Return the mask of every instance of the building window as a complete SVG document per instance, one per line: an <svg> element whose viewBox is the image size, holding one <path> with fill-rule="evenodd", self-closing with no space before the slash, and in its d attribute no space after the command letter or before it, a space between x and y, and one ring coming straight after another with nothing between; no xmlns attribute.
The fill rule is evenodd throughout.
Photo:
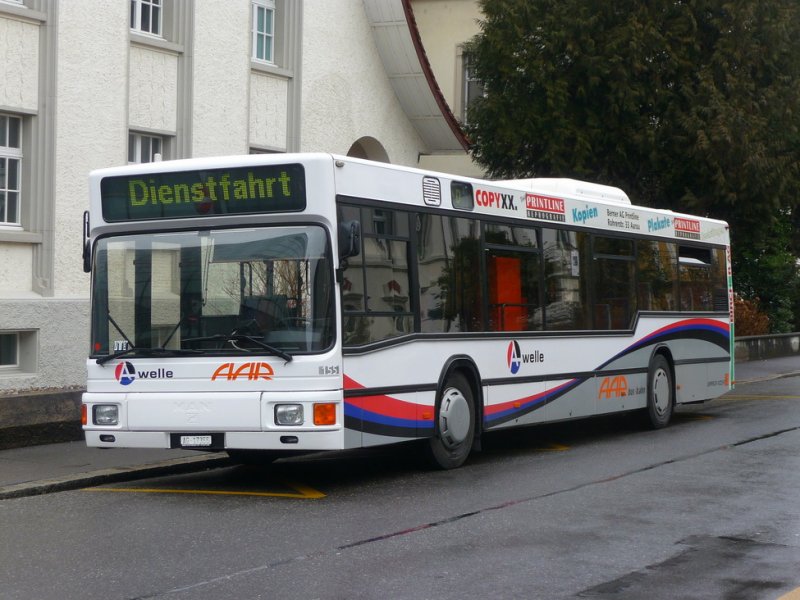
<svg viewBox="0 0 800 600"><path fill-rule="evenodd" d="M11 225L20 225L21 167L22 157L21 141L22 135L22 119L15 116L0 114L0 224Z"/></svg>
<svg viewBox="0 0 800 600"><path fill-rule="evenodd" d="M7 368L15 368L19 366L19 337L17 333L2 333L0 336L0 369Z"/></svg>
<svg viewBox="0 0 800 600"><path fill-rule="evenodd" d="M162 0L131 0L130 7L130 26L132 30L136 31L160 36L162 32Z"/></svg>
<svg viewBox="0 0 800 600"><path fill-rule="evenodd" d="M468 113L470 105L475 99L484 96L484 86L478 79L475 74L474 57L465 51L462 55L462 87L461 94L462 98L461 117L464 124L468 124Z"/></svg>
<svg viewBox="0 0 800 600"><path fill-rule="evenodd" d="M252 40L252 56L254 60L266 62L271 64L275 63L275 0L254 0L252 5L253 9Z"/></svg>
<svg viewBox="0 0 800 600"><path fill-rule="evenodd" d="M135 133L129 133L128 156L128 164L155 162L161 159L163 152L164 141L162 137Z"/></svg>
<svg viewBox="0 0 800 600"><path fill-rule="evenodd" d="M0 331L0 375L27 373L36 373L38 366L37 358L38 348L37 331L33 330L21 331Z"/></svg>

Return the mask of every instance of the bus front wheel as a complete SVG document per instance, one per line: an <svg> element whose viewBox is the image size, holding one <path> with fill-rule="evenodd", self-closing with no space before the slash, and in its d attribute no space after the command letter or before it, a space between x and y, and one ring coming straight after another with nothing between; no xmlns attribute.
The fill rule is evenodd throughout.
<svg viewBox="0 0 800 600"><path fill-rule="evenodd" d="M675 403L673 377L669 363L663 355L657 354L651 361L648 372L647 393L647 405L642 414L644 425L652 429L659 429L667 426L671 420Z"/></svg>
<svg viewBox="0 0 800 600"><path fill-rule="evenodd" d="M472 448L475 430L475 406L472 389L463 374L455 373L448 378L437 404L433 437L429 438L427 448L430 461L434 467L445 469L457 468L465 462Z"/></svg>

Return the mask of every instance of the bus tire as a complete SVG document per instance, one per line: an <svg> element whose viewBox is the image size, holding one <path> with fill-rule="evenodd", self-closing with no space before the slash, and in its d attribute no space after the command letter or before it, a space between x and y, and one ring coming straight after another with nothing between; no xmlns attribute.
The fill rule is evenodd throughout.
<svg viewBox="0 0 800 600"><path fill-rule="evenodd" d="M475 433L475 404L472 389L464 375L459 373L454 373L448 377L437 403L433 437L428 439L427 452L429 460L436 469L452 469L461 466L466 460L472 449Z"/></svg>
<svg viewBox="0 0 800 600"><path fill-rule="evenodd" d="M648 371L647 392L647 405L642 414L643 425L651 429L660 429L666 427L670 422L675 406L675 390L672 371L668 360L661 354L656 354L651 360Z"/></svg>

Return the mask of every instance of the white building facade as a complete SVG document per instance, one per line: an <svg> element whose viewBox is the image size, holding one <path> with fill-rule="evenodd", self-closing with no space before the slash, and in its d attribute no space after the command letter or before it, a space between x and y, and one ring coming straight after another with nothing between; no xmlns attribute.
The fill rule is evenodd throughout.
<svg viewBox="0 0 800 600"><path fill-rule="evenodd" d="M33 422L37 417L20 415L45 395L68 395L74 402L84 385L89 328L88 275L83 272L81 254L83 215L88 206L88 172L97 168L151 160L265 152L326 151L415 166L423 156L465 156L466 142L437 85L425 56L409 0L45 0L0 0L0 149L0 428ZM403 85L413 81L419 88L404 98Z"/></svg>

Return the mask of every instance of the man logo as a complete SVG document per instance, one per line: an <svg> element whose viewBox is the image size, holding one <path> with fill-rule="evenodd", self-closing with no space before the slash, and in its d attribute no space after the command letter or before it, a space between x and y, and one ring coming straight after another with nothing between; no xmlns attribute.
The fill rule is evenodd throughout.
<svg viewBox="0 0 800 600"><path fill-rule="evenodd" d="M516 374L520 369L522 360L521 359L521 351L518 342L514 340L509 343L507 351L507 363L511 373Z"/></svg>
<svg viewBox="0 0 800 600"><path fill-rule="evenodd" d="M125 361L116 366L114 375L116 380L122 385L130 385L135 379L136 375L134 365L130 362Z"/></svg>

